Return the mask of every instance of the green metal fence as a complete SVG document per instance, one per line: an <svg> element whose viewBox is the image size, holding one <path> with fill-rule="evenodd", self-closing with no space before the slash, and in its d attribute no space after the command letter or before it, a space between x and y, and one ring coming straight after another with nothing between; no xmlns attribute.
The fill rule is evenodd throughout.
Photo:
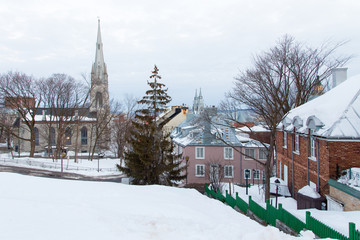
<svg viewBox="0 0 360 240"><path fill-rule="evenodd" d="M279 213L278 209L277 209L270 204L269 200L267 200L266 203L266 219L265 221L269 224L276 227L276 220L279 219Z"/></svg>
<svg viewBox="0 0 360 240"><path fill-rule="evenodd" d="M282 208L282 204L279 204L278 211L278 219L292 229L297 233L300 233L304 228L305 230L306 224L302 221L300 220L284 209Z"/></svg>
<svg viewBox="0 0 360 240"><path fill-rule="evenodd" d="M276 226L276 220L279 220L292 229L297 233L298 233L304 229L307 229L312 231L318 236L322 238L333 238L343 240L360 240L360 231L356 229L355 223L349 223L349 238L321 222L315 218L311 216L310 212L306 212L306 223L305 223L294 216L284 209L282 208L282 204L280 204L278 209L274 207L267 200L266 205L266 210L258 204L249 196L249 204L248 204L236 194L236 199L229 195L227 191L225 197L220 193L216 193L213 189L209 189L205 184L205 191L207 195L226 203L233 208L237 207L246 214L248 210L252 211L256 216L263 220L267 223L273 226Z"/></svg>
<svg viewBox="0 0 360 240"><path fill-rule="evenodd" d="M242 212L246 214L248 210L249 206L248 203L247 203L242 199L238 196L238 193L236 193L236 205Z"/></svg>
<svg viewBox="0 0 360 240"><path fill-rule="evenodd" d="M308 229L312 231L318 236L322 238L333 238L343 240L348 240L348 238L335 230L316 219L312 217L310 212L307 211L306 214L306 229Z"/></svg>
<svg viewBox="0 0 360 240"><path fill-rule="evenodd" d="M229 196L227 189L226 191L226 198L225 202L230 206L233 208L236 206L236 201L230 194Z"/></svg>
<svg viewBox="0 0 360 240"><path fill-rule="evenodd" d="M267 217L266 209L263 208L258 204L256 202L252 200L251 196L249 196L249 210L255 214L256 216L265 221L266 221L266 215Z"/></svg>

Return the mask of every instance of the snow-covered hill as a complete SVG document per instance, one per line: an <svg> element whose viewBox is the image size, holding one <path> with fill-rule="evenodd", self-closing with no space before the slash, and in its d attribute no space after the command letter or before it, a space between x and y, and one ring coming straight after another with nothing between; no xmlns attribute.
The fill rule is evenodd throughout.
<svg viewBox="0 0 360 240"><path fill-rule="evenodd" d="M133 186L116 183L61 180L36 177L0 172L0 239L9 240L16 239L57 240L102 239L107 240L132 239L136 240L153 239L207 239L224 239L229 240L252 239L298 239L285 234L272 227L264 227L216 200L210 199L194 190L157 186ZM311 234L299 239L312 239Z"/></svg>

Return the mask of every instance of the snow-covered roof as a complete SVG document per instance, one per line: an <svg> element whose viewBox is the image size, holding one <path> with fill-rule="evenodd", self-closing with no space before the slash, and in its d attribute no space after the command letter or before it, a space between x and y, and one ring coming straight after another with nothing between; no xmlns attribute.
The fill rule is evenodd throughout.
<svg viewBox="0 0 360 240"><path fill-rule="evenodd" d="M191 115L189 114L186 120L183 122L176 128L172 131L171 136L174 142L184 147L190 145L213 145L211 146L226 145L224 141L229 144L236 146L240 146L242 145L235 135L235 130L218 116L215 116L212 120L215 124L211 124L204 121L198 120L199 116Z"/></svg>
<svg viewBox="0 0 360 240"><path fill-rule="evenodd" d="M237 129L237 131L250 132L269 132L270 130L261 125L256 125L252 127L249 127L251 128L245 126Z"/></svg>
<svg viewBox="0 0 360 240"><path fill-rule="evenodd" d="M290 111L279 126L280 127L284 127L285 130L292 131L295 127L297 132L303 133L307 133L309 128L315 130L314 135L320 136L328 138L356 139L360 139L360 74L347 80L338 86L327 92L323 95L308 102Z"/></svg>
<svg viewBox="0 0 360 240"><path fill-rule="evenodd" d="M320 198L322 196L317 192L316 191L316 190L308 185L305 186L298 191L298 193L299 193L305 196L309 196L308 197L316 199L316 198Z"/></svg>
<svg viewBox="0 0 360 240"><path fill-rule="evenodd" d="M192 115L188 115L191 116L188 118L172 131L171 136L174 142L184 147L190 145L206 145L219 146L226 145L224 142L233 146L256 147L265 147L262 143L258 141L244 136L240 136L235 133L235 129L224 120L222 115L218 115L212 118L212 125L206 122L198 121L198 116Z"/></svg>

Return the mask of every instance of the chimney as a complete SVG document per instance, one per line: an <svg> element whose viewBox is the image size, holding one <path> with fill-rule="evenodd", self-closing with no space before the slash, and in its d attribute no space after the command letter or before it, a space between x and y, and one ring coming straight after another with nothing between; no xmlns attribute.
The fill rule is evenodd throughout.
<svg viewBox="0 0 360 240"><path fill-rule="evenodd" d="M336 68L332 69L332 81L333 79L332 88L333 88L337 86L343 82L347 79L347 68Z"/></svg>

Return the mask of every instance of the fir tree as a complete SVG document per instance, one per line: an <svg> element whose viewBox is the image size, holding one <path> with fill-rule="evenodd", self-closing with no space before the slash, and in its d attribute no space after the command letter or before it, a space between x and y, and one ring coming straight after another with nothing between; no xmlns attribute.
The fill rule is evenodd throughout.
<svg viewBox="0 0 360 240"><path fill-rule="evenodd" d="M167 104L171 101L171 97L167 95L167 89L164 84L160 83L161 76L158 73L159 69L155 66L149 81L147 82L151 89L146 91L146 95L137 103L142 105L136 112L134 121L132 123L134 128L131 132L131 136L129 140L130 148L125 153L125 166L123 167L118 165L118 169L123 172L129 177L133 178L132 184L142 184L140 185L151 184L176 185L176 182L183 179L187 176L182 174L186 166L182 166L179 155L173 153L174 146L169 137L169 133L164 133L162 128L166 122L158 122L158 116L164 111Z"/></svg>

